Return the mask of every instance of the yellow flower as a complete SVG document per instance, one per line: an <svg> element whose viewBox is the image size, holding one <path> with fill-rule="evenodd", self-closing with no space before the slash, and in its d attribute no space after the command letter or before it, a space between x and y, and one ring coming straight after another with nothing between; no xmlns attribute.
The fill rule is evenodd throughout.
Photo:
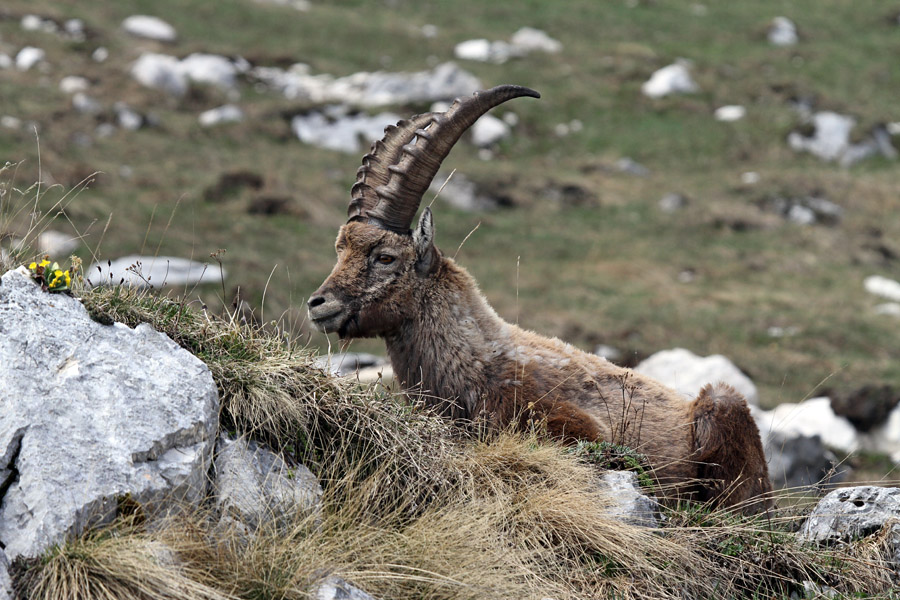
<svg viewBox="0 0 900 600"><path fill-rule="evenodd" d="M43 259L39 265L39 266L44 267L46 267L50 265L50 261L49 260L45 258L44 261Z"/></svg>
<svg viewBox="0 0 900 600"><path fill-rule="evenodd" d="M37 267L37 263L35 262L31 262L28 268L31 270L36 270Z"/></svg>

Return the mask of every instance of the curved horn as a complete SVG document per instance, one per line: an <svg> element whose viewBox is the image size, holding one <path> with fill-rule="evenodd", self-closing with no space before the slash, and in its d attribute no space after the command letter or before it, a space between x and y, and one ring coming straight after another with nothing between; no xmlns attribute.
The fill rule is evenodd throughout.
<svg viewBox="0 0 900 600"><path fill-rule="evenodd" d="M490 109L511 99L523 96L539 98L539 93L526 87L511 85L502 85L456 100L446 112L421 114L387 127L383 139L374 143L357 173L357 181L351 189L351 200L348 211L348 221L362 220L398 233L408 234L410 226L423 196L443 161L462 134Z"/></svg>

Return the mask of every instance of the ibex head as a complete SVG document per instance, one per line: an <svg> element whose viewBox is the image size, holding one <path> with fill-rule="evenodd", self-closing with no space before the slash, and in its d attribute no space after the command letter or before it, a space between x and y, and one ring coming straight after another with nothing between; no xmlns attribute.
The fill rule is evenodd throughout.
<svg viewBox="0 0 900 600"><path fill-rule="evenodd" d="M384 139L375 142L364 158L351 193L347 223L340 229L336 244L338 259L332 273L308 301L310 321L323 332L337 332L341 338L366 337L385 335L396 329L414 308L411 299L424 280L435 273L441 262L440 252L434 245L434 227L430 209L424 209L414 232L410 228L423 196L443 161L462 134L484 113L507 100L522 96L541 97L538 93L525 87L504 85L457 100L445 113L425 113L386 128Z"/></svg>

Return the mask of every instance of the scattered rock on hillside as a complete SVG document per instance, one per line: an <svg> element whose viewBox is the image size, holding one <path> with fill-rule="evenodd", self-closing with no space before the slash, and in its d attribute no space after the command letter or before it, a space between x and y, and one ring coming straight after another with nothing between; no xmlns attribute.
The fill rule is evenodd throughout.
<svg viewBox="0 0 900 600"><path fill-rule="evenodd" d="M307 65L297 64L286 70L270 67L257 67L250 70L250 75L268 87L280 92L290 99L302 99L316 104L337 103L366 108L373 108L387 105L410 104L448 100L470 94L482 87L481 82L473 75L461 69L455 63L447 62L436 66L433 70L410 73L362 72L336 79L329 74L312 75Z"/></svg>
<svg viewBox="0 0 900 600"><path fill-rule="evenodd" d="M19 51L16 56L15 61L16 68L21 71L27 71L45 59L46 54L44 50L36 47L26 46Z"/></svg>
<svg viewBox="0 0 900 600"><path fill-rule="evenodd" d="M459 43L454 47L454 56L459 59L480 62L490 62L496 64L502 64L506 62L511 58L524 55L516 51L510 43L503 41L491 41L483 38L467 40Z"/></svg>
<svg viewBox="0 0 900 600"><path fill-rule="evenodd" d="M59 88L63 93L72 94L86 91L90 86L89 82L85 77L70 75L62 78L59 84Z"/></svg>
<svg viewBox="0 0 900 600"><path fill-rule="evenodd" d="M739 105L727 105L717 108L714 112L714 117L717 121L724 122L734 122L743 119L746 115L746 107Z"/></svg>
<svg viewBox="0 0 900 600"><path fill-rule="evenodd" d="M638 483L637 475L631 471L605 471L601 479L603 492L608 492L608 497L613 504L609 506L607 511L609 515L631 525L654 528L658 526L659 503L654 499L643 494Z"/></svg>
<svg viewBox="0 0 900 600"><path fill-rule="evenodd" d="M381 139L385 126L394 124L402 118L397 114L385 112L372 116L362 113L349 113L344 105L332 105L321 111L313 111L303 115L296 115L291 122L291 127L295 134L302 142L331 150L354 154L358 153L362 147L368 148L373 140Z"/></svg>
<svg viewBox="0 0 900 600"><path fill-rule="evenodd" d="M821 111L812 115L810 123L813 132L808 135L800 131L793 131L788 136L788 144L795 152L808 152L825 161L836 161L842 166L848 167L870 157L880 155L889 159L895 159L898 151L893 147L890 134L884 126L875 127L863 141L851 144L850 138L857 121L852 117L828 111Z"/></svg>
<svg viewBox="0 0 900 600"><path fill-rule="evenodd" d="M768 198L762 202L765 208L779 214L789 222L799 225L806 225L821 224L831 226L838 225L843 217L844 211L842 207L815 192L811 194L794 197L789 197L778 195Z"/></svg>
<svg viewBox="0 0 900 600"><path fill-rule="evenodd" d="M122 324L104 325L95 322L77 299L61 294L43 293L24 268L4 274L0 284L0 382L0 488L4 491L0 514L0 539L9 557L32 557L88 527L108 522L116 516L118 501L127 500L140 504L149 516L165 512L182 502L197 504L206 494L207 478L218 421L218 391L207 366L163 334L144 324L132 329Z"/></svg>
<svg viewBox="0 0 900 600"><path fill-rule="evenodd" d="M801 527L799 534L800 540L824 544L832 544L840 542L848 542L868 536L878 532L886 525L890 528L886 540L891 560L895 567L900 567L900 488L892 488L869 486L860 486L835 490L826 495L818 504Z"/></svg>
<svg viewBox="0 0 900 600"><path fill-rule="evenodd" d="M614 167L620 172L640 177L648 177L651 173L650 169L629 157L624 157L617 160Z"/></svg>
<svg viewBox="0 0 900 600"><path fill-rule="evenodd" d="M180 68L179 60L175 57L162 54L148 52L141 55L131 68L131 76L144 86L161 90L171 95L180 97L186 94L188 87L188 79L186 75Z"/></svg>
<svg viewBox="0 0 900 600"><path fill-rule="evenodd" d="M642 85L642 93L651 98L660 98L672 94L696 93L700 89L691 76L689 66L686 61L679 61L653 72L649 80Z"/></svg>
<svg viewBox="0 0 900 600"><path fill-rule="evenodd" d="M530 27L522 27L514 33L511 39L512 46L526 52L537 52L556 53L562 50L562 43L551 37L544 31Z"/></svg>
<svg viewBox="0 0 900 600"><path fill-rule="evenodd" d="M460 210L471 212L482 212L496 209L504 202L481 189L477 184L458 172L447 180L448 173L439 173L430 184L429 191L435 194L441 200Z"/></svg>
<svg viewBox="0 0 900 600"><path fill-rule="evenodd" d="M72 105L77 113L89 115L97 115L103 111L103 105L97 100L91 96L82 92L78 92L73 95L72 100Z"/></svg>
<svg viewBox="0 0 900 600"><path fill-rule="evenodd" d="M878 275L874 275L867 277L864 281L864 286L865 290L872 294L880 296L890 300L900 302L900 282Z"/></svg>
<svg viewBox="0 0 900 600"><path fill-rule="evenodd" d="M689 203L689 199L682 194L676 193L668 193L659 200L658 205L660 210L665 213L674 213L686 207Z"/></svg>
<svg viewBox="0 0 900 600"><path fill-rule="evenodd" d="M649 376L681 393L685 398L694 399L705 384L723 382L732 386L745 397L750 405L757 405L759 401L756 387L750 379L745 375L730 361L722 355L713 355L706 357L700 357L685 349L677 348L658 352L643 361L634 368L636 372Z"/></svg>
<svg viewBox="0 0 900 600"><path fill-rule="evenodd" d="M13 59L7 54L0 52L0 69L9 69L13 67L14 63Z"/></svg>
<svg viewBox="0 0 900 600"><path fill-rule="evenodd" d="M9 562L4 551L0 549L0 600L11 600L14 596L11 579L9 573Z"/></svg>
<svg viewBox="0 0 900 600"><path fill-rule="evenodd" d="M223 56L203 53L192 53L179 62L179 68L190 81L195 83L214 86L223 89L230 89L235 86L238 70L233 61Z"/></svg>
<svg viewBox="0 0 900 600"><path fill-rule="evenodd" d="M319 526L322 518L322 489L316 477L303 465L289 467L283 458L255 442L242 438L236 439L221 437L216 445L214 489L216 495L215 506L224 522L237 521L252 532L264 524L284 528L297 524L300 519L310 519L310 525Z"/></svg>
<svg viewBox="0 0 900 600"><path fill-rule="evenodd" d="M769 28L767 36L769 41L772 45L784 47L797 44L798 40L798 36L795 24L788 18L783 16L779 16L774 18Z"/></svg>
<svg viewBox="0 0 900 600"><path fill-rule="evenodd" d="M471 138L473 143L480 148L489 147L510 136L511 132L510 126L502 120L490 114L484 114L476 121L471 128Z"/></svg>
<svg viewBox="0 0 900 600"><path fill-rule="evenodd" d="M134 15L126 18L122 23L122 28L129 34L136 37L158 41L171 43L177 41L177 34L175 28L165 21L155 16L143 15Z"/></svg>
<svg viewBox="0 0 900 600"><path fill-rule="evenodd" d="M202 112L198 118L200 125L206 127L210 127L225 123L231 123L243 121L244 116L243 111L237 106L232 104L228 104Z"/></svg>
<svg viewBox="0 0 900 600"><path fill-rule="evenodd" d="M227 273L220 266L177 257L132 255L103 263L95 263L84 273L90 285L124 284L139 287L155 287L180 285L191 286L196 284L221 283Z"/></svg>
<svg viewBox="0 0 900 600"><path fill-rule="evenodd" d="M779 405L770 411L759 411L754 415L764 440L771 430L789 435L819 436L826 446L848 453L856 451L860 445L857 431L846 418L836 415L831 407L829 397L811 398L798 404L786 403Z"/></svg>

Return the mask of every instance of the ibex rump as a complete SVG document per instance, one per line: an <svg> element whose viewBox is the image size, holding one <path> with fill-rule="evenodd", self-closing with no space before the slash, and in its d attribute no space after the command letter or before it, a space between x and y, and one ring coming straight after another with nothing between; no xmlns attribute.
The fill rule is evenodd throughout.
<svg viewBox="0 0 900 600"><path fill-rule="evenodd" d="M414 231L409 230L422 198L441 163L462 133L490 108L519 96L540 97L534 90L516 86L501 86L456 101L446 113L426 113L386 128L385 135L364 158L351 194L348 222L339 230L336 246L338 258L332 273L308 301L310 320L320 331L337 333L342 339L383 336L396 375L406 390L419 390L428 402L450 418L483 419L496 426L543 420L548 435L564 440L607 440L632 446L648 456L656 479L671 497L685 497L754 512L771 505L771 499L749 500L772 491L759 434L743 397L726 384L706 386L692 402L658 383L556 339L545 338L502 320L489 305L471 275L435 247L432 212L425 208Z"/></svg>

